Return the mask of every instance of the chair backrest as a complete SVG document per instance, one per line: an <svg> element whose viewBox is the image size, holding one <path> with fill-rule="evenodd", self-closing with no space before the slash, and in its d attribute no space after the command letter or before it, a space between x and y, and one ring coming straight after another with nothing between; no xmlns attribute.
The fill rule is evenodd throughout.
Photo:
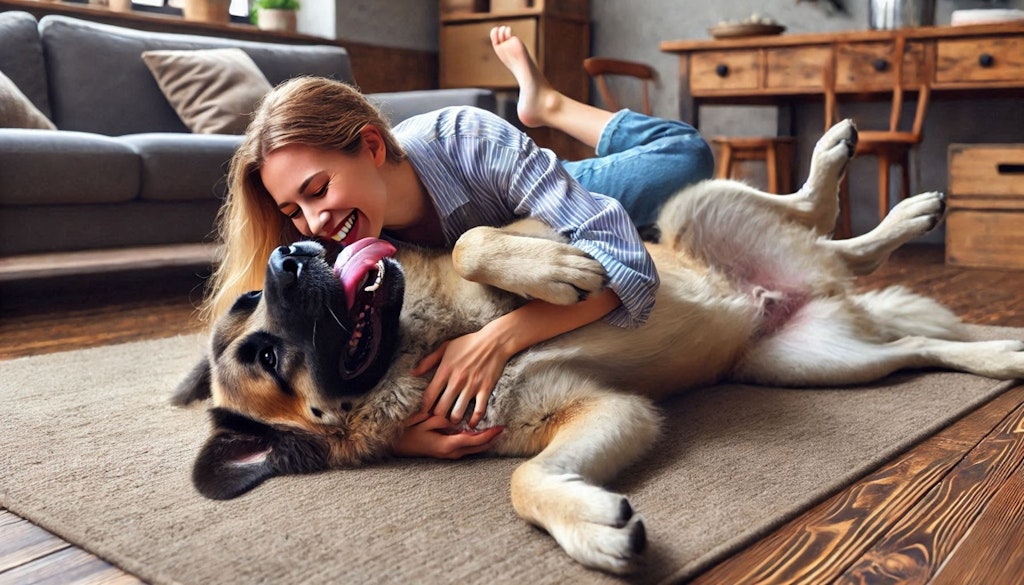
<svg viewBox="0 0 1024 585"><path fill-rule="evenodd" d="M892 58L885 63L892 63L893 87L891 93L891 106L887 133L894 134L901 133L900 121L905 99L905 91L903 85L904 64L907 48L905 35L899 34L894 38ZM924 120L930 99L930 68L928 59L923 59L921 68L917 73L917 101L915 113L910 132L917 140L921 138ZM834 65L830 63L825 72L825 128L826 132L840 117L836 89L836 73Z"/></svg>
<svg viewBox="0 0 1024 585"><path fill-rule="evenodd" d="M655 70L646 64L610 58L592 57L584 60L584 68L590 77L594 79L603 102L609 109L618 110L622 108L619 101L613 96L607 81L607 76L616 76L632 78L639 80L641 87L643 113L650 115L651 111L649 92L649 86L655 78Z"/></svg>

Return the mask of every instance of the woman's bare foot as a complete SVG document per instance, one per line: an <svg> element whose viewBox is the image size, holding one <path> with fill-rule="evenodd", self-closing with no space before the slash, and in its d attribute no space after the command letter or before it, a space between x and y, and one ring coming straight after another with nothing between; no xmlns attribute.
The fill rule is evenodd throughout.
<svg viewBox="0 0 1024 585"><path fill-rule="evenodd" d="M511 28L507 26L491 28L490 37L495 53L514 76L519 86L519 96L517 106L517 113L522 123L528 127L537 127L550 125L551 114L559 107L563 97L558 91L554 90L533 61L522 41L512 34Z"/></svg>

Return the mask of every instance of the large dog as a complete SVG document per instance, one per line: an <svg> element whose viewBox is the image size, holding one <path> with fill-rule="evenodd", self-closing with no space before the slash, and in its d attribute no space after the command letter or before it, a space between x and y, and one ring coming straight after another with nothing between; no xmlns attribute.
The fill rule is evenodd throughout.
<svg viewBox="0 0 1024 585"><path fill-rule="evenodd" d="M643 523L626 498L600 487L656 443L661 422L653 401L688 388L725 381L791 386L827 386L870 382L902 368L941 367L1004 379L1024 377L1024 342L962 342L959 319L935 302L898 287L859 295L852 290L852 275L873 271L897 246L932 229L945 213L943 195L929 192L903 201L871 233L841 242L827 238L837 215L837 187L857 141L855 126L847 120L830 129L815 147L808 182L792 196L768 195L733 181L708 181L689 188L669 202L660 217L661 243L649 246L662 280L655 309L644 327L624 330L600 321L524 351L508 364L492 395L481 427L505 426L490 454L530 457L512 475L511 500L518 515L548 531L572 558L587 566L616 573L632 570L646 545ZM403 421L419 408L426 380L408 375L416 361L443 341L475 330L532 297L566 305L601 290L606 280L602 266L536 223L522 222L503 228L475 228L464 235L452 254L365 240L344 250L332 269L318 244L301 242L275 251L269 261L264 291L243 295L214 328L209 355L179 387L174 400L182 404L213 395L213 431L196 460L193 477L199 492L211 498L233 498L272 476L350 466L387 455L403 429Z"/></svg>

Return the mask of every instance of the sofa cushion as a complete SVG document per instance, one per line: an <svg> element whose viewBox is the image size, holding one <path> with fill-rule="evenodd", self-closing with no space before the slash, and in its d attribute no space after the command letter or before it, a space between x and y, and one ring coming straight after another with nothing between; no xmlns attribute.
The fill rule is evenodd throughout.
<svg viewBox="0 0 1024 585"><path fill-rule="evenodd" d="M142 171L140 199L155 201L218 200L226 195L226 174L230 160L242 141L242 135L200 135L173 133L149 133L121 137L122 141L131 146L142 160Z"/></svg>
<svg viewBox="0 0 1024 585"><path fill-rule="evenodd" d="M45 54L51 94L52 120L61 129L95 132L112 136L152 132L189 132L188 128L167 101L142 58L142 53L151 50L187 50L236 47L246 51L273 86L293 76L305 74L325 76L351 82L352 76L347 52L341 47L330 45L294 45L246 41L191 35L142 31L91 22L59 15L47 15L40 20L39 27Z"/></svg>
<svg viewBox="0 0 1024 585"><path fill-rule="evenodd" d="M195 133L243 134L250 116L259 101L272 88L266 78L248 55L239 48L226 48L189 51L166 50L160 51L147 51L142 54L144 61L152 72L161 90L184 123Z"/></svg>
<svg viewBox="0 0 1024 585"><path fill-rule="evenodd" d="M48 129L52 131L56 127L38 109L10 79L0 69L0 128Z"/></svg>
<svg viewBox="0 0 1024 585"><path fill-rule="evenodd" d="M0 206L21 205L78 204L122 202L134 199L139 190L140 160L134 149L123 141L95 134L65 131L10 129L0 129Z"/></svg>
<svg viewBox="0 0 1024 585"><path fill-rule="evenodd" d="M0 69L47 118L52 117L48 95L48 87L42 47L36 19L30 13L17 11L0 12Z"/></svg>

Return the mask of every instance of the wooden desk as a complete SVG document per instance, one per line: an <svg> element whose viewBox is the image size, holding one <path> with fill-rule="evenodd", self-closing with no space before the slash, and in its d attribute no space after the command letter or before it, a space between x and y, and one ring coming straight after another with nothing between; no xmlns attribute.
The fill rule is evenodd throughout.
<svg viewBox="0 0 1024 585"><path fill-rule="evenodd" d="M700 104L756 104L787 105L799 100L822 99L824 87L823 71L830 62L835 68L837 94L865 99L895 85L892 63L894 34L901 31L907 38L902 80L903 87L911 90L920 86L922 71L932 71L930 80L935 98L1024 93L1024 22L985 25L925 27L892 31L861 31L773 36L735 39L663 41L660 46L661 51L679 55L679 118L698 126ZM781 116L780 126L791 124L786 116ZM792 129L784 127L779 131L789 135Z"/></svg>

